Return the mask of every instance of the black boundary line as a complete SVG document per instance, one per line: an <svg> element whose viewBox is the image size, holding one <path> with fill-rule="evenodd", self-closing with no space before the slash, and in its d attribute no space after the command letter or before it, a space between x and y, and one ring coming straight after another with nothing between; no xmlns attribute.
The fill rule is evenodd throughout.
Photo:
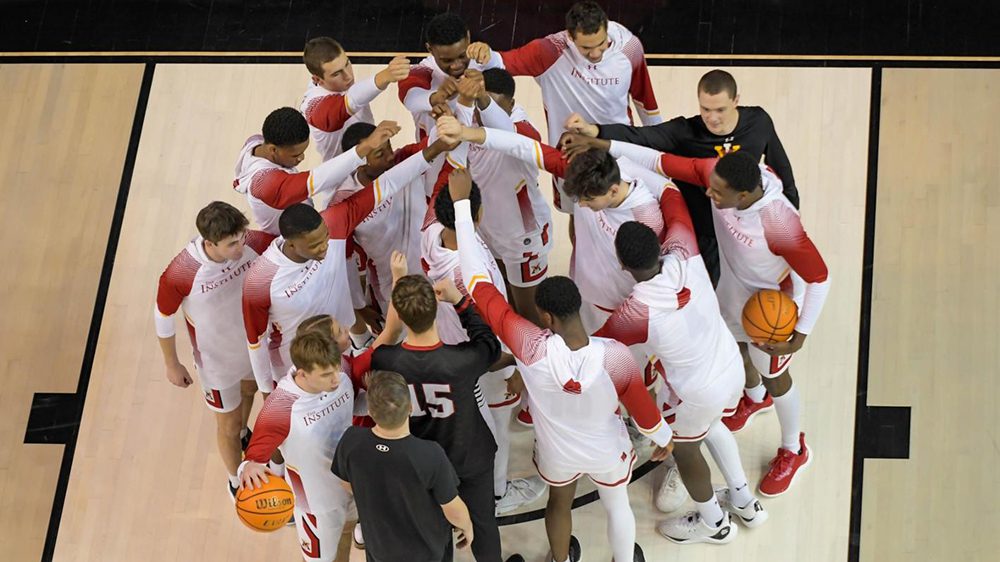
<svg viewBox="0 0 1000 562"><path fill-rule="evenodd" d="M84 352L76 394L77 404L81 422L101 327L133 173L155 68L155 63L146 63L138 95L134 117L106 249L86 345ZM71 472L80 428L78 424L70 433L64 449L41 560L45 562L53 558Z"/></svg>
<svg viewBox="0 0 1000 562"><path fill-rule="evenodd" d="M673 58L669 59L647 58L647 66L736 66L759 67L886 68L949 68L994 69L1000 68L1000 61L954 60L941 60L845 59L786 59L780 58L752 59L736 57L730 58L698 58L692 55L692 58ZM301 64L301 57L289 55L232 55L218 54L196 55L189 54L135 55L98 54L92 55L24 55L4 56L0 52L0 64L79 64L90 63L201 64ZM359 64L376 64L388 62L394 55L388 52L384 55L374 55L352 56L352 62Z"/></svg>
<svg viewBox="0 0 1000 562"><path fill-rule="evenodd" d="M877 193L882 70L880 66L872 67L870 104L868 156L865 209L861 296L859 330L857 381L850 514L850 530L848 546L848 562L858 562L860 558L861 526L865 456L860 449L866 424L868 406L867 402L871 324Z"/></svg>

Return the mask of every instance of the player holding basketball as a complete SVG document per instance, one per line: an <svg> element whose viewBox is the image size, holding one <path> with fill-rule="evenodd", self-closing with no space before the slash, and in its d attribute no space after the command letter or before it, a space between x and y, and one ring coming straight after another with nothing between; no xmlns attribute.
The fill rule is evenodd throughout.
<svg viewBox="0 0 1000 562"><path fill-rule="evenodd" d="M720 157L729 152L741 150L759 159L762 155L783 181L783 191L789 201L797 208L799 199L790 163L775 129L772 119L763 108L754 106L739 106L739 97L735 78L726 71L715 69L703 75L697 84L697 96L701 114L687 118L679 116L666 122L652 126L636 127L617 121L594 121L579 113L573 114L566 123L567 130L589 136L632 143L688 157ZM710 204L702 194L700 187L683 182L678 184L690 211L701 252L713 281L717 283L719 275L718 246L715 237Z"/></svg>
<svg viewBox="0 0 1000 562"><path fill-rule="evenodd" d="M216 201L203 208L197 215L196 224L199 233L171 262L160 277L156 296L155 325L166 367L167 377L172 384L184 388L193 382L187 370L178 358L176 347L176 313L182 308L193 351L193 356L206 404L215 413L217 446L229 476L229 492L234 495L239 483L236 475L241 459L241 432L245 432L256 388L252 369L240 325L242 314L240 302L244 280L251 265L265 250L274 237L263 232L247 229L249 222L239 210L227 203Z"/></svg>
<svg viewBox="0 0 1000 562"><path fill-rule="evenodd" d="M811 462L811 452L800 429L800 397L788 370L792 355L800 349L817 321L829 290L828 270L822 257L803 229L798 212L783 194L781 180L767 167L745 151L730 153L718 160L684 158L617 141L611 141L611 152L695 185L705 186L711 199L716 233L719 242L722 268L717 292L723 317L740 345L746 368L745 392L735 413L723 421L734 432L745 426L753 415L773 404L781 427L781 445L760 485L760 493L768 497L783 494L791 485L799 471ZM751 341L742 326L742 309L749 298L760 289L779 289L793 296L800 311L792 337L786 342L748 345Z"/></svg>
<svg viewBox="0 0 1000 562"><path fill-rule="evenodd" d="M356 82L351 61L339 43L330 37L315 37L304 44L303 61L311 76L311 83L304 96L300 108L308 123L313 141L324 162L333 158L341 153L341 139L346 128L355 123L374 123L369 104L391 84L407 77L409 73L409 61L403 56L395 56L385 68L369 78Z"/></svg>
<svg viewBox="0 0 1000 562"><path fill-rule="evenodd" d="M639 429L659 446L651 458L663 461L671 447L671 434L642 383L642 373L625 346L613 340L588 337L580 318L581 297L571 279L553 276L539 285L535 299L545 329L541 329L515 313L493 284L479 253L469 199L473 181L466 170L455 170L449 188L454 204L462 272L468 292L485 320L513 352L532 401L535 423L535 464L542 478L550 484L549 502L546 508L546 528L554 561L580 560L580 544L571 536L572 524L571 507L578 478L585 474L598 485L599 494L608 516L608 539L616 561L644 560L641 549L635 543L635 520L629 504L627 489L636 455L617 407L622 400ZM455 301L461 296L458 288L443 281L438 289Z"/></svg>
<svg viewBox="0 0 1000 562"><path fill-rule="evenodd" d="M674 215L667 233L666 254L662 256L660 244L653 230L636 222L625 223L617 231L615 242L619 262L637 281L631 295L612 315L596 336L613 338L626 344L643 348L663 362L665 383L658 391L658 402L674 434L674 455L686 488L696 504L697 511L658 524L658 531L670 540L682 544L705 542L723 544L735 539L737 529L722 506L752 528L767 520L767 513L751 493L734 437L721 421L723 416L734 411L741 395L744 378L743 365L737 344L722 318L713 287L698 250L691 222L682 203L670 209ZM722 507L713 490L710 469L700 450L704 440L729 486L720 491Z"/></svg>
<svg viewBox="0 0 1000 562"><path fill-rule="evenodd" d="M654 125L661 121L645 60L641 41L619 23L610 20L597 2L585 1L575 3L565 15L566 29L543 38L534 40L519 48L500 53L503 65L514 76L533 76L540 87L547 118L549 145L556 145L569 116L575 112L591 122L628 124L632 121L628 103L631 97L644 125ZM469 46L469 56L483 64L493 53L485 43L475 43ZM556 206L565 212L571 212L571 202L559 200Z"/></svg>
<svg viewBox="0 0 1000 562"><path fill-rule="evenodd" d="M319 195L332 196L333 192L353 170L363 162L366 156L399 131L398 125L391 121L382 122L371 137L358 145L356 149L325 162L312 171L300 172L295 168L305 158L304 154L309 145L309 127L306 120L298 110L285 106L271 112L265 120L260 135L254 135L247 139L238 157L233 186L238 192L246 194L253 217L263 231L278 235L278 219L282 210L296 203L312 203L312 197Z"/></svg>
<svg viewBox="0 0 1000 562"><path fill-rule="evenodd" d="M294 337L290 349L293 365L268 397L255 422L253 435L240 471L242 487L260 487L262 482L267 482L270 470L264 465L278 449L287 462L287 476L295 497L294 515L303 557L306 561L346 561L349 555L350 535L342 532L352 510L350 497L330 470L338 442L351 423L356 390L360 385L341 370L341 349L328 335L312 330Z"/></svg>

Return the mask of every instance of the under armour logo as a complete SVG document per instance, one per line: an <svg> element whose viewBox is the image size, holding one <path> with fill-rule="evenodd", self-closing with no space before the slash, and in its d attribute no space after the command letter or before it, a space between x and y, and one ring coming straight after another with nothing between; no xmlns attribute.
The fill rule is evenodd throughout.
<svg viewBox="0 0 1000 562"><path fill-rule="evenodd" d="M379 451L384 453L389 451L389 447L387 445L381 444L376 444L375 448Z"/></svg>
<svg viewBox="0 0 1000 562"><path fill-rule="evenodd" d="M595 70L597 69L597 65L595 64L587 64L587 69L590 70Z"/></svg>

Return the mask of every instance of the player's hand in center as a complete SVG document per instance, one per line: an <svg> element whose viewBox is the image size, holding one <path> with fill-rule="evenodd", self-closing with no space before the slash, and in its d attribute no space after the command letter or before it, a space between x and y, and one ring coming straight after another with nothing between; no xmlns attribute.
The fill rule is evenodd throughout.
<svg viewBox="0 0 1000 562"><path fill-rule="evenodd" d="M455 284L453 279L449 277L441 280L434 285L434 290L438 301L453 304L457 304L462 300L463 296Z"/></svg>
<svg viewBox="0 0 1000 562"><path fill-rule="evenodd" d="M474 60L481 65L485 64L491 59L491 48L486 42L473 42L467 48L466 53L469 58Z"/></svg>
<svg viewBox="0 0 1000 562"><path fill-rule="evenodd" d="M453 202L457 202L469 198L472 188L472 178L468 168L455 168L449 175L448 181L449 191Z"/></svg>
<svg viewBox="0 0 1000 562"><path fill-rule="evenodd" d="M387 87L389 83L402 81L408 77L410 70L410 62L405 56L396 56L389 62L387 66L376 74L375 78L376 86L383 90Z"/></svg>
<svg viewBox="0 0 1000 562"><path fill-rule="evenodd" d="M358 156L363 158L372 152L380 148L393 136L398 133L401 129L396 121L387 120L379 123L371 134L360 142L356 148Z"/></svg>
<svg viewBox="0 0 1000 562"><path fill-rule="evenodd" d="M564 124L564 128L571 133L581 134L590 137L595 138L598 136L599 130L597 126L588 122L578 113L572 113Z"/></svg>

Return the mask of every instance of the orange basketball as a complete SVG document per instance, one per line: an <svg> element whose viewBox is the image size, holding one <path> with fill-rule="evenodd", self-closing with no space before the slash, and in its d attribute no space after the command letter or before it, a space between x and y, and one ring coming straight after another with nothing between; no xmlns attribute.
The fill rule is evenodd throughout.
<svg viewBox="0 0 1000 562"><path fill-rule="evenodd" d="M239 491L236 498L236 511L241 521L250 528L262 532L272 532L285 526L293 514L294 502L293 492L283 478L269 474L269 481L260 488L245 488Z"/></svg>
<svg viewBox="0 0 1000 562"><path fill-rule="evenodd" d="M763 289L757 292L746 302L742 314L742 324L747 334L753 342L761 344L787 341L791 336L794 330L798 316L797 306L790 296L778 290Z"/></svg>

